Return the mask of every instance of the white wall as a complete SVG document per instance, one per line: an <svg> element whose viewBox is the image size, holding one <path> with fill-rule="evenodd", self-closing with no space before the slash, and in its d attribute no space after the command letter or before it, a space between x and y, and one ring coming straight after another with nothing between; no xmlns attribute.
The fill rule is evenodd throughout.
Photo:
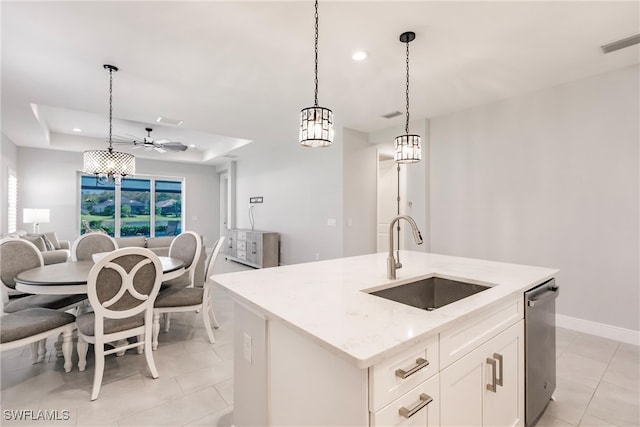
<svg viewBox="0 0 640 427"><path fill-rule="evenodd" d="M430 165L429 146L429 122L426 118L410 121L410 133L422 136L422 161L415 163L401 165L400 180L401 194L404 194L404 199L401 195L400 214L410 215L416 222L422 234L424 242L421 246L416 245L408 223L402 221L400 225L402 230L401 248L411 250L428 252L430 247L429 238L430 231L429 210L429 169ZM369 134L369 143L375 145L379 148L392 153L394 148L394 138L405 133L403 124L399 124ZM395 198L389 202L396 205Z"/></svg>
<svg viewBox="0 0 640 427"><path fill-rule="evenodd" d="M82 153L69 152L23 147L18 147L18 193L19 197L18 210L18 227L31 232L32 224L22 224L22 207L49 208L51 222L40 226L41 232L56 231L60 239L73 241L79 234L79 187L78 172L82 167ZM192 230L204 235L208 244L212 244L219 236L219 186L218 177L213 166L207 166L140 159L136 159L136 172L140 174L185 177L185 197L184 202L187 214L185 220L185 229Z"/></svg>
<svg viewBox="0 0 640 427"><path fill-rule="evenodd" d="M639 69L635 66L431 120L431 252L561 268L558 282L561 288L557 309L559 314L639 331L639 261L639 185Z"/></svg>
<svg viewBox="0 0 640 427"><path fill-rule="evenodd" d="M377 206L376 193L376 170L377 154L376 147L368 143L368 134L345 128L343 150L344 159L343 164L343 203L344 215L343 256L352 256L372 253L376 253L376 210Z"/></svg>
<svg viewBox="0 0 640 427"><path fill-rule="evenodd" d="M8 193L8 173L10 169L17 173L17 147L7 136L2 133L0 136L0 192L0 236L5 236L8 232L7 225Z"/></svg>
<svg viewBox="0 0 640 427"><path fill-rule="evenodd" d="M280 264L291 264L342 257L343 219L342 199L342 128L336 128L334 145L324 148L304 148L296 141L277 150L246 158L238 161L236 171L236 228L250 228L248 212L250 196L262 196L265 202L254 206L255 230L273 231L280 233ZM328 226L328 218L337 221L335 226Z"/></svg>

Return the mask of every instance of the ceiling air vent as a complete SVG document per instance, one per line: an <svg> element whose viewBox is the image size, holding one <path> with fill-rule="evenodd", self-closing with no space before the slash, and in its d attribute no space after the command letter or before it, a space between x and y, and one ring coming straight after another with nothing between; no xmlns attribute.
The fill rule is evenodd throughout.
<svg viewBox="0 0 640 427"><path fill-rule="evenodd" d="M389 119L397 117L404 114L398 111L393 111L395 112L392 112L382 115L383 118Z"/></svg>
<svg viewBox="0 0 640 427"><path fill-rule="evenodd" d="M640 43L640 33L635 35L631 36L606 44L601 46L603 53L605 54L635 45Z"/></svg>

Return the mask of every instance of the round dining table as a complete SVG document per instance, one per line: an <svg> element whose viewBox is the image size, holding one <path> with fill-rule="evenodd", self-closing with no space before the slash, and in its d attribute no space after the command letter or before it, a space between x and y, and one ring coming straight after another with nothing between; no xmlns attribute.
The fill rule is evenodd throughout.
<svg viewBox="0 0 640 427"><path fill-rule="evenodd" d="M87 294L87 283L90 270L94 265L94 261L72 261L47 265L24 271L18 274L15 279L16 285L16 289L22 292L33 294ZM163 281L169 280L178 277L183 274L185 270L183 260L163 256L159 256L163 271Z"/></svg>

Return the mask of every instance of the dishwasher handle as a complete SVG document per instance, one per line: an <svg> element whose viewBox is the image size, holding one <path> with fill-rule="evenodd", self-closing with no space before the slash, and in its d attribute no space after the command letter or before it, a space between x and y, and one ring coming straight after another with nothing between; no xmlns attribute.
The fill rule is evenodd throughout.
<svg viewBox="0 0 640 427"><path fill-rule="evenodd" d="M554 285L549 287L546 291L540 294L536 295L536 298L528 299L526 304L530 307L534 307L538 304L540 304L548 300L557 298L559 294L559 287Z"/></svg>

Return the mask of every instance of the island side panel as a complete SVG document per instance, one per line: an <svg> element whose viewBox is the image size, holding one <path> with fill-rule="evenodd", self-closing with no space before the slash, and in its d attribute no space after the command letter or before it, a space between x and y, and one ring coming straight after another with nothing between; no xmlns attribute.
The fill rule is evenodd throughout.
<svg viewBox="0 0 640 427"><path fill-rule="evenodd" d="M269 360L269 426L294 426L311 425L334 426L365 426L369 424L368 401L368 370L359 369L355 364L320 346L293 329L277 321L269 321L267 326L268 330Z"/></svg>
<svg viewBox="0 0 640 427"><path fill-rule="evenodd" d="M242 304L235 302L234 307L234 422L235 427L267 426L267 370L266 337L266 321L264 317ZM247 355L244 349L248 344Z"/></svg>

